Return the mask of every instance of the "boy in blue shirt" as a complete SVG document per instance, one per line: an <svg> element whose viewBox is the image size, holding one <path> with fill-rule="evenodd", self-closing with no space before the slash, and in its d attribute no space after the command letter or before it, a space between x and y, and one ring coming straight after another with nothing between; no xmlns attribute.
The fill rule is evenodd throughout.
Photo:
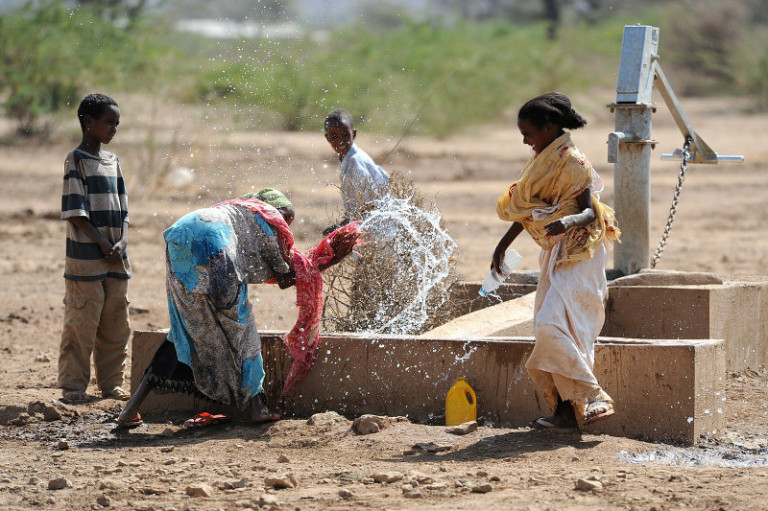
<svg viewBox="0 0 768 511"><path fill-rule="evenodd" d="M91 400L86 391L90 378L90 359L93 354L96 378L102 397L127 400L130 394L123 387L130 327L128 314L127 283L132 273L126 250L128 223L127 193L119 161L115 154L101 149L101 144L108 144L116 134L120 113L116 101L102 94L88 94L79 105L78 116L82 131L82 140L79 146L66 156L60 219L66 220L65 301L64 323L61 340L58 370L58 386L63 389L63 398L72 404Z"/></svg>
<svg viewBox="0 0 768 511"><path fill-rule="evenodd" d="M326 139L337 154L340 162L340 185L344 210L344 216L339 224L330 226L323 231L327 234L353 220L360 220L375 200L384 196L389 182L389 175L383 168L376 164L368 154L353 143L357 135L352 116L346 109L335 109L327 115L324 126Z"/></svg>

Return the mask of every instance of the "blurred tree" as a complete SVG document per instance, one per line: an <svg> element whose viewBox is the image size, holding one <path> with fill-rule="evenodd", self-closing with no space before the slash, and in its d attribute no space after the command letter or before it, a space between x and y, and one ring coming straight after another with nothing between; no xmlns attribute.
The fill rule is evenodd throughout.
<svg viewBox="0 0 768 511"><path fill-rule="evenodd" d="M86 7L98 15L113 22L124 20L128 29L134 26L144 13L146 5L146 0L77 0L77 4L82 7Z"/></svg>
<svg viewBox="0 0 768 511"><path fill-rule="evenodd" d="M557 39L557 33L560 23L560 6L558 0L543 0L544 12L548 22L547 35L548 39L553 40Z"/></svg>
<svg viewBox="0 0 768 511"><path fill-rule="evenodd" d="M144 81L155 56L147 53L146 46L147 38L130 33L87 8L69 9L60 0L38 0L29 2L17 10L0 16L0 66L3 71L0 75L0 96L5 113L17 123L17 131L21 136L47 135L49 125L42 119L80 100L80 91L96 84L113 83L122 75L141 75Z"/></svg>
<svg viewBox="0 0 768 511"><path fill-rule="evenodd" d="M748 25L750 11L744 2L737 1L724 4L718 0L700 0L692 4L680 3L669 9L669 14L660 26L662 47L659 54L673 66L664 67L671 70L679 81L679 92L688 95L706 95L735 89L739 74L744 66L754 67L755 62L745 63L742 59L746 40L744 27Z"/></svg>
<svg viewBox="0 0 768 511"><path fill-rule="evenodd" d="M295 20L298 16L298 8L296 0L218 0L214 2L207 0L165 0L162 10L168 13L171 17L183 19L203 19L212 18L239 21L249 20L270 23L280 23Z"/></svg>
<svg viewBox="0 0 768 511"><path fill-rule="evenodd" d="M368 27L374 27L379 29L392 30L403 26L405 22L409 21L408 15L392 3L385 1L378 2L362 5L360 11L360 17Z"/></svg>

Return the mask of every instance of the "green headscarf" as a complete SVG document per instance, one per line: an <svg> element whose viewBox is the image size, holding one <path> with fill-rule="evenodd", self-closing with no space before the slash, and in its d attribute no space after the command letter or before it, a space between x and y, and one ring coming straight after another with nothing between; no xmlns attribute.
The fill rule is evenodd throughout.
<svg viewBox="0 0 768 511"><path fill-rule="evenodd" d="M272 188L266 188L254 193L250 192L240 196L241 199L256 198L278 209L288 207L293 208L292 203L288 200L286 196L277 190Z"/></svg>

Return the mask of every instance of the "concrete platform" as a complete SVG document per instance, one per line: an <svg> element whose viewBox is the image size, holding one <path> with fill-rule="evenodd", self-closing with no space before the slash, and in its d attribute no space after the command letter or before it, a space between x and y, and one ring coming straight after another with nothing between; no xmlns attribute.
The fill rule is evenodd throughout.
<svg viewBox="0 0 768 511"><path fill-rule="evenodd" d="M481 338L493 336L511 337L518 336L532 336L534 311L536 293L532 292L528 294L514 298L460 316L419 336L422 337L452 339ZM482 300L490 300L486 298Z"/></svg>
<svg viewBox="0 0 768 511"><path fill-rule="evenodd" d="M606 323L600 335L642 339L655 339L672 338L681 340L726 339L726 367L728 371L740 372L750 368L756 370L768 367L768 282L741 281L704 285L611 285L606 308Z"/></svg>
<svg viewBox="0 0 768 511"><path fill-rule="evenodd" d="M477 394L479 415L487 424L519 427L548 411L528 377L523 365L533 347L533 338L514 337L464 340L390 336L349 335L323 335L319 357L311 374L286 400L285 411L290 415L305 417L317 412L333 410L351 417L367 413L408 416L412 421L443 424L445 394L459 376L465 376ZM693 444L704 433L715 433L723 429L723 415L717 410L725 405L725 346L723 341L710 339L690 341L601 338L596 347L596 377L616 401L616 415L591 430L614 435ZM281 345L282 332L264 332L262 336L267 382L264 386L274 403L291 362ZM165 332L138 332L133 336L132 391L136 387L156 348L164 338ZM169 410L195 412L221 409L212 404L174 394L150 396L141 411L149 415Z"/></svg>
<svg viewBox="0 0 768 511"><path fill-rule="evenodd" d="M689 340L722 339L726 340L726 367L727 371L740 372L748 369L759 370L768 366L768 282L758 280L724 281L713 274L691 272L649 271L618 279L610 284L606 308L606 320L601 336L631 339L668 339ZM467 307L464 311L457 310L453 320L423 335L429 337L457 339L492 336L533 336L533 306L535 286L535 274L513 275L513 281L501 288L503 303L486 298L476 298L480 283L464 283L457 294L461 299L453 302L456 308Z"/></svg>

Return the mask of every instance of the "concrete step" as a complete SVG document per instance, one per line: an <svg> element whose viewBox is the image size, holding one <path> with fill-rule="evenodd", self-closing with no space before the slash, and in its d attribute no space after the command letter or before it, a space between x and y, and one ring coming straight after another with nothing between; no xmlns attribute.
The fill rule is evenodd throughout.
<svg viewBox="0 0 768 511"><path fill-rule="evenodd" d="M287 415L307 417L314 413L332 410L351 417L368 413L395 416L408 416L412 421L442 424L446 393L459 376L465 376L477 394L478 415L488 425L519 427L549 411L528 377L524 365L534 345L531 337L503 337L465 340L398 336L369 336L356 334L324 335L315 366L307 379L295 387L284 403ZM596 346L595 375L615 401L616 415L589 430L613 435L694 444L703 433L715 433L723 428L722 410L725 406L725 345L723 340L660 340L600 338ZM290 360L282 345L282 332L263 332L262 337L266 375L265 389L274 404L290 365ZM166 411L218 411L217 405L174 394L149 396L141 410L151 419L151 414ZM133 336L132 389L136 387L154 352L164 338L165 332L137 332Z"/></svg>

